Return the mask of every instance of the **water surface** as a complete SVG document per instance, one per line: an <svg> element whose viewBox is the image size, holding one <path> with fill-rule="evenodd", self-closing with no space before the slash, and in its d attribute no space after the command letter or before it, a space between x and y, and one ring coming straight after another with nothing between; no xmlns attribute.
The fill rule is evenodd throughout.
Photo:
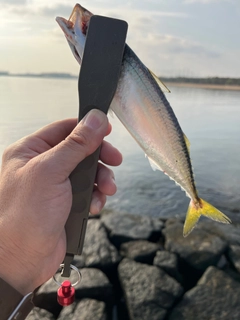
<svg viewBox="0 0 240 320"><path fill-rule="evenodd" d="M171 86L171 93L166 95L178 118L182 128L191 143L191 155L197 188L201 197L215 205L221 210L232 217L240 212L240 91L228 91L194 88L182 88ZM77 116L78 111L77 80L28 78L0 77L0 154L11 143L47 124L56 120ZM140 148L116 117L110 118L113 128L113 132L107 139L122 151L124 158L123 164L118 168L114 169L118 186L118 193L113 197L109 198L106 208L121 212L128 212L136 214L160 217L179 216L185 215L189 201L184 192L172 181L160 171L153 171Z"/></svg>

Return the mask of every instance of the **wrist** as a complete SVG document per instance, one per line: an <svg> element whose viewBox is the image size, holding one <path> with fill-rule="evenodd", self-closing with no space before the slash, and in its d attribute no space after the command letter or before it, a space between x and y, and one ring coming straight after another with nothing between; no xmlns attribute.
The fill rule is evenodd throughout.
<svg viewBox="0 0 240 320"><path fill-rule="evenodd" d="M38 286L34 284L35 280L31 277L33 276L30 269L29 271L29 263L26 263L26 265L18 259L15 252L8 247L4 246L4 241L1 241L0 252L0 278L2 279L11 286L24 296L25 295L33 291Z"/></svg>
<svg viewBox="0 0 240 320"><path fill-rule="evenodd" d="M3 271L3 273L1 270L0 274L0 278L7 283L18 292L23 296L24 296L34 291L35 287L30 283L27 281L19 281L17 278L17 277L10 275ZM20 278L20 275L19 276Z"/></svg>
<svg viewBox="0 0 240 320"><path fill-rule="evenodd" d="M34 293L28 293L30 294L24 296L22 295L5 281L4 280L0 278L0 295L1 315L1 319L4 320L14 320L12 319L24 320L27 316L34 306L32 302L33 294Z"/></svg>
<svg viewBox="0 0 240 320"><path fill-rule="evenodd" d="M6 272L5 268L0 265L0 278L3 280L16 290L22 295L24 296L29 293L34 291L35 287L32 281L28 281L30 280L24 277L26 276L22 274L16 270L15 270L9 266L8 270Z"/></svg>

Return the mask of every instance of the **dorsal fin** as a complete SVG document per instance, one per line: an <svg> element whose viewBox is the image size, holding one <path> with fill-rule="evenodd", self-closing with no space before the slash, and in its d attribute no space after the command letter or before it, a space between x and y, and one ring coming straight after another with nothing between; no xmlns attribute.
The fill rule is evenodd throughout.
<svg viewBox="0 0 240 320"><path fill-rule="evenodd" d="M148 69L154 79L157 83L160 88L163 92L167 92L169 93L171 92L163 82L149 69Z"/></svg>

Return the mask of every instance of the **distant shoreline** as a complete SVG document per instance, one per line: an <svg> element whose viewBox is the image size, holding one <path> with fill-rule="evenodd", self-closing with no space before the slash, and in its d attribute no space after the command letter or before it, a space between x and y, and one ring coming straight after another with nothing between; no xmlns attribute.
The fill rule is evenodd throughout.
<svg viewBox="0 0 240 320"><path fill-rule="evenodd" d="M176 82L172 82L164 81L164 83L168 86L172 86L189 88L193 88L210 89L226 90L239 91L240 91L240 85L230 85L210 84L192 83Z"/></svg>
<svg viewBox="0 0 240 320"><path fill-rule="evenodd" d="M36 74L28 73L20 74L16 74L5 72L0 72L0 77L10 77L27 78L34 78L51 79L77 79L78 77L77 75L73 75L68 73L42 73Z"/></svg>
<svg viewBox="0 0 240 320"><path fill-rule="evenodd" d="M177 77L173 78L161 77L161 80L168 86L173 86L189 88L213 89L221 90L225 90L240 91L240 78L222 78L218 77L208 78L193 78ZM42 73L34 74L30 73L20 74L16 74L10 73L6 71L0 71L0 77L20 77L50 79L77 79L79 76L63 72L61 73L52 72L48 73Z"/></svg>

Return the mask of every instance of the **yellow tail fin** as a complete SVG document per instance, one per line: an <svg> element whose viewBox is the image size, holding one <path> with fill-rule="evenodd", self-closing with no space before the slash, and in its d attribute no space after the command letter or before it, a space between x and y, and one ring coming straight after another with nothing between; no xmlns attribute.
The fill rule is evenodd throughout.
<svg viewBox="0 0 240 320"><path fill-rule="evenodd" d="M227 223L227 224L231 223L231 220L225 215L223 213L207 202L201 199L200 198L199 204L196 206L193 202L193 201L190 202L184 226L183 235L185 237L189 235L196 225L201 215L203 215L213 220L223 223Z"/></svg>

